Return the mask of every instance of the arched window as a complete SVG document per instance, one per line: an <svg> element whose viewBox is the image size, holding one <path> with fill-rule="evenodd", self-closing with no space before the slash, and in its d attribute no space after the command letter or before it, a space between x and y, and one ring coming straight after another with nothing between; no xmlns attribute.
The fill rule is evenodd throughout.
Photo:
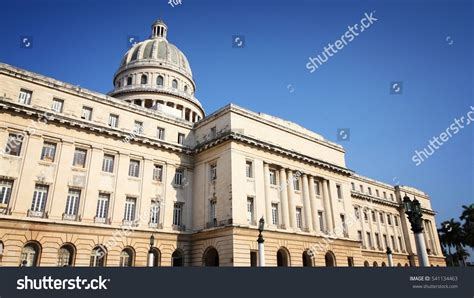
<svg viewBox="0 0 474 298"><path fill-rule="evenodd" d="M325 261L326 267L335 267L336 265L336 259L334 254L330 251L328 251L325 256Z"/></svg>
<svg viewBox="0 0 474 298"><path fill-rule="evenodd" d="M384 267L386 267L386 263L384 262L382 262L381 266Z"/></svg>
<svg viewBox="0 0 474 298"><path fill-rule="evenodd" d="M178 83L176 79L173 79L172 84L172 88L177 89L178 87Z"/></svg>
<svg viewBox="0 0 474 298"><path fill-rule="evenodd" d="M161 264L161 253L158 248L153 248L152 252L153 256L153 267L159 267Z"/></svg>
<svg viewBox="0 0 474 298"><path fill-rule="evenodd" d="M172 255L172 266L175 267L180 267L184 266L184 256L181 250L175 250Z"/></svg>
<svg viewBox="0 0 474 298"><path fill-rule="evenodd" d="M61 247L58 252L58 266L63 267L73 266L75 250L73 246L69 244L66 244Z"/></svg>
<svg viewBox="0 0 474 298"><path fill-rule="evenodd" d="M303 267L313 267L312 252L311 254L309 250L305 250L302 255Z"/></svg>
<svg viewBox="0 0 474 298"><path fill-rule="evenodd" d="M289 252L284 248L280 248L277 252L277 266L280 267L288 267L289 265L289 257L290 259Z"/></svg>
<svg viewBox="0 0 474 298"><path fill-rule="evenodd" d="M375 260L373 263L373 267L378 267L378 264Z"/></svg>
<svg viewBox="0 0 474 298"><path fill-rule="evenodd" d="M187 93L188 93L188 87L186 84L184 87L184 92Z"/></svg>
<svg viewBox="0 0 474 298"><path fill-rule="evenodd" d="M4 245L2 241L0 241L0 264L1 264L2 259L4 252Z"/></svg>
<svg viewBox="0 0 474 298"><path fill-rule="evenodd" d="M369 267L370 265L368 261L365 261L364 263L364 267Z"/></svg>
<svg viewBox="0 0 474 298"><path fill-rule="evenodd" d="M159 75L157 78L157 80L156 84L159 86L163 86L164 84L164 80L163 76Z"/></svg>
<svg viewBox="0 0 474 298"><path fill-rule="evenodd" d="M20 266L25 267L36 267L38 264L41 249L39 244L34 242L30 242L25 245L22 250L20 258Z"/></svg>
<svg viewBox="0 0 474 298"><path fill-rule="evenodd" d="M405 267L409 267L409 264L407 263L405 263Z"/></svg>
<svg viewBox="0 0 474 298"><path fill-rule="evenodd" d="M208 247L204 253L203 256L203 265L205 266L218 267L219 265L219 258L218 251L213 247Z"/></svg>
<svg viewBox="0 0 474 298"><path fill-rule="evenodd" d="M133 266L133 258L134 254L132 249L130 248L127 248L123 249L120 255L120 261L119 266L122 267L129 267Z"/></svg>
<svg viewBox="0 0 474 298"><path fill-rule="evenodd" d="M132 77L128 77L127 80L127 85L131 85L132 83Z"/></svg>
<svg viewBox="0 0 474 298"><path fill-rule="evenodd" d="M399 263L398 262L397 267L402 267L401 263Z"/></svg>
<svg viewBox="0 0 474 298"><path fill-rule="evenodd" d="M148 83L148 79L147 75L142 75L141 78L141 84L147 84Z"/></svg>
<svg viewBox="0 0 474 298"><path fill-rule="evenodd" d="M102 246L97 246L92 250L90 258L90 267L104 267L105 265L106 258L107 254L106 249Z"/></svg>

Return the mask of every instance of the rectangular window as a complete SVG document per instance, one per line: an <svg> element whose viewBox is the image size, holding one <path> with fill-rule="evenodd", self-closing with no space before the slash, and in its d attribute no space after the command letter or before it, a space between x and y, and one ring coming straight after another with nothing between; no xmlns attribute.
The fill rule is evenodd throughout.
<svg viewBox="0 0 474 298"><path fill-rule="evenodd" d="M364 193L364 190L363 185L360 185L360 192L363 193Z"/></svg>
<svg viewBox="0 0 474 298"><path fill-rule="evenodd" d="M377 222L376 214L375 211L371 211L372 219L372 220L374 223Z"/></svg>
<svg viewBox="0 0 474 298"><path fill-rule="evenodd" d="M384 190L383 195L384 199L387 199L387 195L385 191Z"/></svg>
<svg viewBox="0 0 474 298"><path fill-rule="evenodd" d="M185 135L181 133L178 133L178 144L184 145Z"/></svg>
<svg viewBox="0 0 474 298"><path fill-rule="evenodd" d="M352 190L355 191L355 183L352 182L351 185Z"/></svg>
<svg viewBox="0 0 474 298"><path fill-rule="evenodd" d="M211 164L210 167L210 179L211 181L215 181L217 178L217 165L215 164Z"/></svg>
<svg viewBox="0 0 474 298"><path fill-rule="evenodd" d="M381 248L379 234L377 233L375 233L375 237L377 248Z"/></svg>
<svg viewBox="0 0 474 298"><path fill-rule="evenodd" d="M386 248L387 247L389 246L389 245L387 237L388 236L384 234L383 236L383 240Z"/></svg>
<svg viewBox="0 0 474 298"><path fill-rule="evenodd" d="M99 218L103 219L107 218L108 214L108 210L109 204L110 195L108 194L99 194L98 202L96 212L96 217Z"/></svg>
<svg viewBox="0 0 474 298"><path fill-rule="evenodd" d="M373 247L372 242L371 236L370 232L367 232L366 234L367 242L367 246L368 248L372 248Z"/></svg>
<svg viewBox="0 0 474 298"><path fill-rule="evenodd" d="M153 180L156 181L162 182L163 176L163 167L164 166L155 164L154 166L153 173Z"/></svg>
<svg viewBox="0 0 474 298"><path fill-rule="evenodd" d="M371 187L368 187L368 194L371 195L372 195L372 191Z"/></svg>
<svg viewBox="0 0 474 298"><path fill-rule="evenodd" d="M403 246L402 239L400 236L398 237L399 249L403 251Z"/></svg>
<svg viewBox="0 0 474 298"><path fill-rule="evenodd" d="M363 242L362 233L362 231L360 230L357 231L358 236L358 240L362 242Z"/></svg>
<svg viewBox="0 0 474 298"><path fill-rule="evenodd" d="M66 202L65 215L77 215L80 201L81 190L71 189L70 189L68 193L67 199Z"/></svg>
<svg viewBox="0 0 474 298"><path fill-rule="evenodd" d="M379 213L380 223L384 224L384 214L383 213Z"/></svg>
<svg viewBox="0 0 474 298"><path fill-rule="evenodd" d="M82 111L81 118L88 121L91 121L92 117L92 115L93 109L91 107L83 106Z"/></svg>
<svg viewBox="0 0 474 298"><path fill-rule="evenodd" d="M32 203L31 207L31 211L38 212L44 212L46 204L48 193L49 187L45 185L41 185L37 184L35 187Z"/></svg>
<svg viewBox="0 0 474 298"><path fill-rule="evenodd" d="M19 95L19 103L27 105L30 105L31 103L32 93L33 92L25 89L21 89Z"/></svg>
<svg viewBox="0 0 474 298"><path fill-rule="evenodd" d="M325 232L325 228L324 221L323 211L318 211L318 218L320 227L320 231L323 232Z"/></svg>
<svg viewBox="0 0 474 298"><path fill-rule="evenodd" d="M135 121L134 123L134 127L133 132L137 134L142 134L144 129L143 126L143 122L139 121Z"/></svg>
<svg viewBox="0 0 474 298"><path fill-rule="evenodd" d="M124 220L130 222L135 220L136 201L136 199L134 198L128 197L126 198L125 207Z"/></svg>
<svg viewBox="0 0 474 298"><path fill-rule="evenodd" d="M293 184L294 190L299 191L300 191L300 181L299 177L293 177Z"/></svg>
<svg viewBox="0 0 474 298"><path fill-rule="evenodd" d="M253 178L253 162L248 160L246 162L246 177L249 178Z"/></svg>
<svg viewBox="0 0 474 298"><path fill-rule="evenodd" d="M118 126L119 116L115 114L110 114L109 117L108 125L113 128L117 128Z"/></svg>
<svg viewBox="0 0 474 298"><path fill-rule="evenodd" d="M210 200L209 203L209 222L214 223L216 219L216 200Z"/></svg>
<svg viewBox="0 0 474 298"><path fill-rule="evenodd" d="M105 154L104 155L102 167L102 171L105 172L109 173L113 173L114 169L114 161L115 157L113 155Z"/></svg>
<svg viewBox="0 0 474 298"><path fill-rule="evenodd" d="M15 156L20 156L21 152L22 144L24 139L24 135L18 134L10 133L8 137L8 139L5 151L7 154Z"/></svg>
<svg viewBox="0 0 474 298"><path fill-rule="evenodd" d="M136 160L130 160L129 169L129 175L130 177L134 177L138 178L140 174L140 161Z"/></svg>
<svg viewBox="0 0 474 298"><path fill-rule="evenodd" d="M399 226L398 216L394 216L394 221L396 226Z"/></svg>
<svg viewBox="0 0 474 298"><path fill-rule="evenodd" d="M387 214L387 223L388 225L392 225L391 215L389 214Z"/></svg>
<svg viewBox="0 0 474 298"><path fill-rule="evenodd" d="M367 221L368 221L368 211L366 210L364 210L363 214L364 212L364 220Z"/></svg>
<svg viewBox="0 0 474 298"><path fill-rule="evenodd" d="M358 207L354 207L354 212L356 219L360 219L360 212Z"/></svg>
<svg viewBox="0 0 474 298"><path fill-rule="evenodd" d="M157 127L157 138L161 140L164 140L165 138L165 129L160 127Z"/></svg>
<svg viewBox="0 0 474 298"><path fill-rule="evenodd" d="M41 155L41 160L45 161L54 162L56 150L56 143L44 142Z"/></svg>
<svg viewBox="0 0 474 298"><path fill-rule="evenodd" d="M300 208L296 208L296 220L297 228L301 229L303 225L302 222L302 209Z"/></svg>
<svg viewBox="0 0 474 298"><path fill-rule="evenodd" d="M160 215L160 203L157 201L152 201L150 209L150 223L154 224L158 224L159 223Z"/></svg>
<svg viewBox="0 0 474 298"><path fill-rule="evenodd" d="M346 223L345 216L344 214L340 214L341 223L341 227L343 231L345 237L346 236L347 238L347 227Z"/></svg>
<svg viewBox="0 0 474 298"><path fill-rule="evenodd" d="M390 236L391 240L391 244L393 249L397 251L399 250L396 248L396 244L394 236Z"/></svg>
<svg viewBox="0 0 474 298"><path fill-rule="evenodd" d="M274 203L271 204L272 210L272 224L278 226L279 222L279 215L278 208L278 204Z"/></svg>
<svg viewBox="0 0 474 298"><path fill-rule="evenodd" d="M250 266L253 267L257 267L257 252L255 251L251 251L250 254Z"/></svg>
<svg viewBox="0 0 474 298"><path fill-rule="evenodd" d="M6 205L9 203L11 196L13 181L11 180L0 179L0 204L4 204Z"/></svg>
<svg viewBox="0 0 474 298"><path fill-rule="evenodd" d="M183 184L184 174L184 170L182 169L176 169L174 180L174 184L177 185L181 185Z"/></svg>
<svg viewBox="0 0 474 298"><path fill-rule="evenodd" d="M354 258L352 257L347 257L348 262L348 266L350 267L354 267Z"/></svg>
<svg viewBox="0 0 474 298"><path fill-rule="evenodd" d="M80 167L84 168L86 163L87 150L85 149L76 148L75 150L73 162L73 166L78 167Z"/></svg>
<svg viewBox="0 0 474 298"><path fill-rule="evenodd" d="M182 216L183 204L179 203L175 203L174 205L173 216L173 225L177 226L181 226L182 224Z"/></svg>
<svg viewBox="0 0 474 298"><path fill-rule="evenodd" d="M54 98L53 97L52 109L53 111L58 113L62 113L64 104L64 101L60 99Z"/></svg>
<svg viewBox="0 0 474 298"><path fill-rule="evenodd" d="M393 194L390 194L390 197L391 201L394 201L394 198Z"/></svg>
<svg viewBox="0 0 474 298"><path fill-rule="evenodd" d="M253 224L254 216L254 201L252 197L247 197L247 220L249 224Z"/></svg>
<svg viewBox="0 0 474 298"><path fill-rule="evenodd" d="M380 196L379 191L380 190L376 189L376 196L379 197Z"/></svg>
<svg viewBox="0 0 474 298"><path fill-rule="evenodd" d="M215 138L217 134L216 127L212 127L210 130L210 133L211 139Z"/></svg>
<svg viewBox="0 0 474 298"><path fill-rule="evenodd" d="M270 183L271 185L275 185L277 184L276 177L276 170L272 169L270 169L269 172L270 179Z"/></svg>
<svg viewBox="0 0 474 298"><path fill-rule="evenodd" d="M338 198L339 199L341 200L343 198L342 194L342 190L341 185L337 184L339 185L336 185L337 194Z"/></svg>
<svg viewBox="0 0 474 298"><path fill-rule="evenodd" d="M314 181L314 189L317 196L320 196L321 195L320 182L318 181Z"/></svg>

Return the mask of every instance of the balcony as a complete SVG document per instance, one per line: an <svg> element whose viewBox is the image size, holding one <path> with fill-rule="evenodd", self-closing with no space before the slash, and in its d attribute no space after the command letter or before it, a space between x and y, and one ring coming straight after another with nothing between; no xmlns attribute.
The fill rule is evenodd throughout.
<svg viewBox="0 0 474 298"><path fill-rule="evenodd" d="M27 215L28 217L43 218L47 218L47 213L46 213L42 211L40 211L28 210Z"/></svg>
<svg viewBox="0 0 474 298"><path fill-rule="evenodd" d="M172 225L172 229L176 231L185 231L186 229L185 225Z"/></svg>
<svg viewBox="0 0 474 298"><path fill-rule="evenodd" d="M108 223L108 219L104 217L94 217L94 223L106 224Z"/></svg>
<svg viewBox="0 0 474 298"><path fill-rule="evenodd" d="M123 219L122 222L122 226L131 227L138 227L138 221L134 220L129 220Z"/></svg>
<svg viewBox="0 0 474 298"><path fill-rule="evenodd" d="M67 214L63 213L62 219L68 221L76 221L78 220L78 216L74 214Z"/></svg>
<svg viewBox="0 0 474 298"><path fill-rule="evenodd" d="M218 223L216 219L215 218L211 221L206 223L206 228L210 228L217 227L218 225Z"/></svg>
<svg viewBox="0 0 474 298"><path fill-rule="evenodd" d="M11 208L8 208L8 204L2 203L0 205L0 214L8 215L11 214Z"/></svg>
<svg viewBox="0 0 474 298"><path fill-rule="evenodd" d="M149 225L150 228L159 229L163 229L163 225L159 223L154 223L150 222Z"/></svg>

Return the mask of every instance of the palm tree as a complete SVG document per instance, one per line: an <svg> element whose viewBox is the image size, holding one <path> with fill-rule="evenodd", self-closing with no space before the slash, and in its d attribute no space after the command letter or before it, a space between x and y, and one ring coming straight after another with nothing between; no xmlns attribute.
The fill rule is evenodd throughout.
<svg viewBox="0 0 474 298"><path fill-rule="evenodd" d="M462 247L460 247L457 251L456 255L458 260L460 260L464 267L466 267L466 258L470 256L470 255L467 251L467 250Z"/></svg>
<svg viewBox="0 0 474 298"><path fill-rule="evenodd" d="M456 256L460 251L463 247L464 241L464 232L462 228L461 229L461 224L453 219L442 222L441 227L438 231L439 232L440 240L443 246L447 248L449 257L448 258L448 265L454 266L455 264L452 252L451 253L451 248L455 248L456 252ZM459 262L455 262L458 264L459 266Z"/></svg>
<svg viewBox="0 0 474 298"><path fill-rule="evenodd" d="M464 238L464 243L469 246L474 248L474 204L472 204L468 206L464 205L461 207L464 209L461 216L460 215L460 219L464 221L463 228L465 239Z"/></svg>

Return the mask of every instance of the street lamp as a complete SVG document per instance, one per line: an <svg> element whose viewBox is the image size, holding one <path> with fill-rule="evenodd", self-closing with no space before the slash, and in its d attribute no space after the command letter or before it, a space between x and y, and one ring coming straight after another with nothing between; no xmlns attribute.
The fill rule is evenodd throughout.
<svg viewBox="0 0 474 298"><path fill-rule="evenodd" d="M387 254L388 261L388 265L389 267L393 267L393 263L392 250L391 251L390 247L387 246L386 254Z"/></svg>
<svg viewBox="0 0 474 298"><path fill-rule="evenodd" d="M258 261L258 266L260 267L264 267L265 265L264 246L264 240L262 234L263 230L264 232L264 228L265 222L263 216L262 217L259 221L258 232L259 230L258 240L257 238L258 246L258 252L259 256Z"/></svg>
<svg viewBox="0 0 474 298"><path fill-rule="evenodd" d="M405 194L403 201L405 212L407 214L409 222L411 223L412 231L414 232L415 240L419 262L420 266L424 266L425 267L429 266L429 261L425 242L423 234L423 222L420 202L415 198L412 202L409 197Z"/></svg>
<svg viewBox="0 0 474 298"><path fill-rule="evenodd" d="M155 239L153 233L150 238L150 247L148 253L148 265L149 267L153 267L154 261L154 257L153 248Z"/></svg>

